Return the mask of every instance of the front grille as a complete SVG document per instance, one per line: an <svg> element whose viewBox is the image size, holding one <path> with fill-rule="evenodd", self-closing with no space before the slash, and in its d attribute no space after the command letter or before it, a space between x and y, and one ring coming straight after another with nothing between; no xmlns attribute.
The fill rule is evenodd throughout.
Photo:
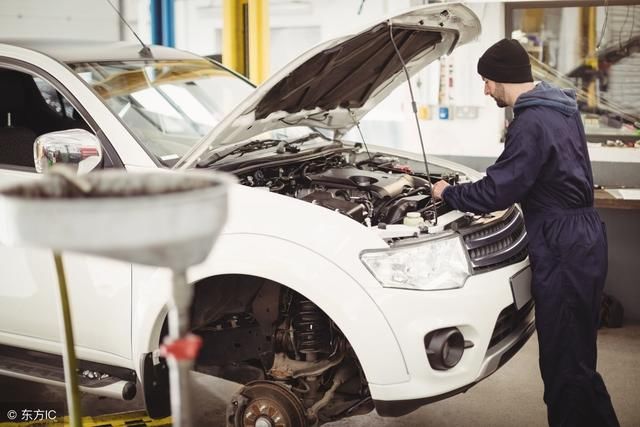
<svg viewBox="0 0 640 427"><path fill-rule="evenodd" d="M532 299L519 310L517 310L515 304L513 304L505 308L499 315L490 341L489 350L512 333L522 327L528 322L529 316L534 307L534 301Z"/></svg>
<svg viewBox="0 0 640 427"><path fill-rule="evenodd" d="M474 272L480 272L510 264L524 260L527 256L527 236L523 216L519 209L514 207L498 222L463 231L463 237Z"/></svg>

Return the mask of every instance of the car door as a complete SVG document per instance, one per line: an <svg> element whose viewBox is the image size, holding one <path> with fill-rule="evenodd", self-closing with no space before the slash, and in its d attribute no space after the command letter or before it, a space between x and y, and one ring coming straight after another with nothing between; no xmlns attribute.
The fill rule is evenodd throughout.
<svg viewBox="0 0 640 427"><path fill-rule="evenodd" d="M0 186L20 181L41 179L35 169L33 158L33 141L44 133L66 129L82 128L95 134L100 133L94 120L84 120L90 112L81 107L77 99L62 94L68 92L60 81L44 71L16 61L4 63L0 60L0 93L7 95L0 97ZM79 358L117 365L119 359L131 359L131 264L78 254L64 253L63 257L69 289L75 339ZM56 353L60 351L60 341L57 300L57 280L51 251L44 248L17 248L0 245L0 344ZM105 158L105 167L113 166L108 154ZM47 213L43 212L42 221L47 221ZM91 230L87 229L87 238L91 238Z"/></svg>

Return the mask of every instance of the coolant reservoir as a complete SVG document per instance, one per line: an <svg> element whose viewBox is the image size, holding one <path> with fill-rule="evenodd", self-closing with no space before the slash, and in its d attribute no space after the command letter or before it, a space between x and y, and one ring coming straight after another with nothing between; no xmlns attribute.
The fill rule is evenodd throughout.
<svg viewBox="0 0 640 427"><path fill-rule="evenodd" d="M415 227L420 226L424 224L424 220L419 212L408 212L404 218L403 220L403 224L409 226L413 226Z"/></svg>

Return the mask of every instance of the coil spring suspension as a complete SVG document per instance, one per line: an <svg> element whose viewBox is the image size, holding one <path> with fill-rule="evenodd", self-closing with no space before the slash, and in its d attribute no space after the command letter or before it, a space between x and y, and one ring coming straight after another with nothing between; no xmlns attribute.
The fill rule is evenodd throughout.
<svg viewBox="0 0 640 427"><path fill-rule="evenodd" d="M331 333L329 320L322 310L313 303L301 296L295 303L295 313L292 319L292 325L294 329L297 350L303 354L329 353L331 349Z"/></svg>

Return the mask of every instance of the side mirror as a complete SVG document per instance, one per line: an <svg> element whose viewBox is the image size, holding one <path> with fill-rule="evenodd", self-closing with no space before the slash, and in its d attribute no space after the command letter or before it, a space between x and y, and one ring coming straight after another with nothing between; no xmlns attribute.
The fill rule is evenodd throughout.
<svg viewBox="0 0 640 427"><path fill-rule="evenodd" d="M99 139L91 133L83 129L71 129L67 130L59 131L44 134L38 137L34 143L34 160L37 173L44 173L52 166L57 163L62 163L70 165L77 165L77 174L83 174L88 173L97 167L102 162L102 148Z"/></svg>

